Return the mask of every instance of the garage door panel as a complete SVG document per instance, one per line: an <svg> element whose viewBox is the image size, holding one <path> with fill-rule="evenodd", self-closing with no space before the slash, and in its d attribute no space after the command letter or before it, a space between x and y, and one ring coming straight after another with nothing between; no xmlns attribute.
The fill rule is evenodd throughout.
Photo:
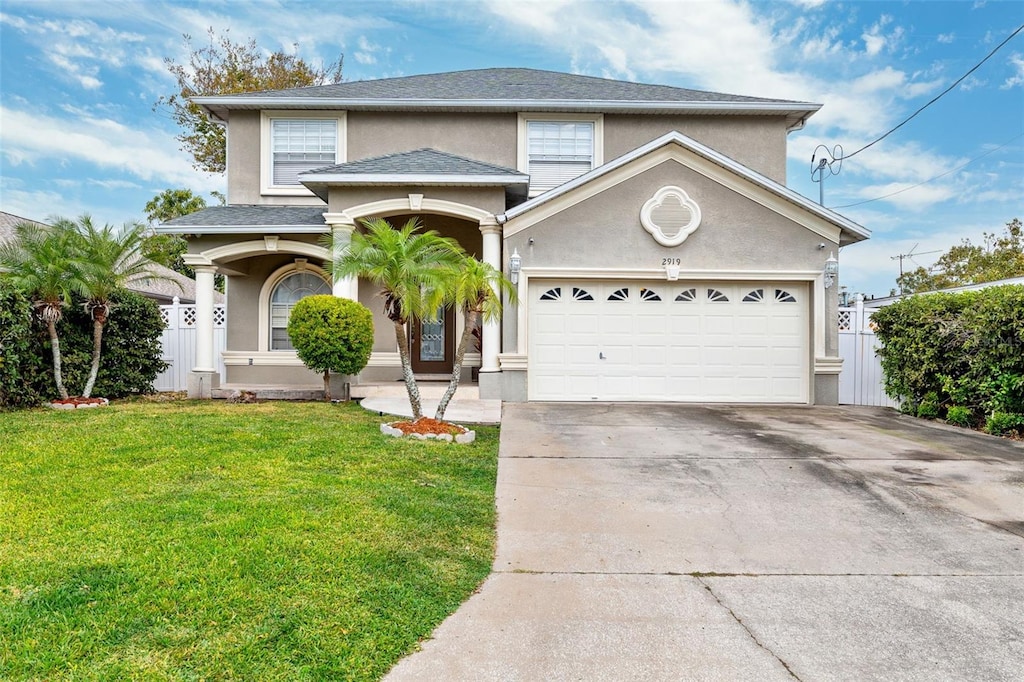
<svg viewBox="0 0 1024 682"><path fill-rule="evenodd" d="M806 402L809 389L809 327L805 285L789 283L676 283L567 281L533 282L530 289L528 382L531 400L658 400L776 402ZM561 299L540 301L539 296L558 287ZM584 291L589 300L574 297L573 291ZM786 294L779 299L776 289Z"/></svg>

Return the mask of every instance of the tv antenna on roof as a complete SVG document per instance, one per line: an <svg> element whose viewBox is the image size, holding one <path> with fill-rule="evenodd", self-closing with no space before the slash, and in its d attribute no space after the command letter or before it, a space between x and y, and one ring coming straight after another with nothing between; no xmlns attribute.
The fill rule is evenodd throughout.
<svg viewBox="0 0 1024 682"><path fill-rule="evenodd" d="M812 164L811 177L812 181L819 183L819 204L824 207L824 178L834 175L838 175L841 170L843 158L843 150L841 145L837 144L830 150L824 145L819 144L812 155L811 164Z"/></svg>
<svg viewBox="0 0 1024 682"><path fill-rule="evenodd" d="M915 249L919 246L919 242L913 246L907 254L900 254L891 257L891 260L899 260L899 269L900 293L902 297L903 291L902 279L904 274L903 263L905 259L909 259L916 264L916 261L912 261L914 256L927 255L941 252L941 250L934 250L926 252L915 252Z"/></svg>

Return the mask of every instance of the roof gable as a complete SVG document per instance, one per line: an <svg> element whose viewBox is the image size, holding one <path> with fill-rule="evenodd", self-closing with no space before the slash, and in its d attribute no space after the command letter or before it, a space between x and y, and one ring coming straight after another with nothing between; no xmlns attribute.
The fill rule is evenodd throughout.
<svg viewBox="0 0 1024 682"><path fill-rule="evenodd" d="M509 236L597 194L666 160L671 159L826 237L833 238L830 232L838 232L840 246L870 238L870 231L839 214L815 203L784 186L677 131L672 131L579 177L513 208L498 217L499 222L506 225L504 235Z"/></svg>

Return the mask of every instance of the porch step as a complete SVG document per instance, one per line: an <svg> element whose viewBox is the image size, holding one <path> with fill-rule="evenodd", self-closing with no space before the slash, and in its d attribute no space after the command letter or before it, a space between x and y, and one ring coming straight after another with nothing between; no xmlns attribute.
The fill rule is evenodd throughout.
<svg viewBox="0 0 1024 682"><path fill-rule="evenodd" d="M371 384L360 384L351 386L351 395L353 399L401 397L406 398L408 394L403 381ZM444 394L448 387L448 382L433 382L417 381L421 398L439 400ZM455 396L456 400L475 400L479 399L478 385L464 381L459 386Z"/></svg>
<svg viewBox="0 0 1024 682"><path fill-rule="evenodd" d="M314 401L323 400L323 388L270 385L225 384L211 392L214 399L238 399L243 392L254 394L255 400L281 400Z"/></svg>

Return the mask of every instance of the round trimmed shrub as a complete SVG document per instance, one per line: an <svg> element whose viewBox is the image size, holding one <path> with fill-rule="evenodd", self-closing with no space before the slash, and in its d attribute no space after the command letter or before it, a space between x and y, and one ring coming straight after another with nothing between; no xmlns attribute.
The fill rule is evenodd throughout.
<svg viewBox="0 0 1024 682"><path fill-rule="evenodd" d="M357 375L367 364L372 351L374 331L371 311L358 302L329 295L313 295L301 299L292 310L287 327L289 336L298 356L308 368L315 372L323 374L324 380L325 399L330 400L329 378L331 373L347 375Z"/></svg>

